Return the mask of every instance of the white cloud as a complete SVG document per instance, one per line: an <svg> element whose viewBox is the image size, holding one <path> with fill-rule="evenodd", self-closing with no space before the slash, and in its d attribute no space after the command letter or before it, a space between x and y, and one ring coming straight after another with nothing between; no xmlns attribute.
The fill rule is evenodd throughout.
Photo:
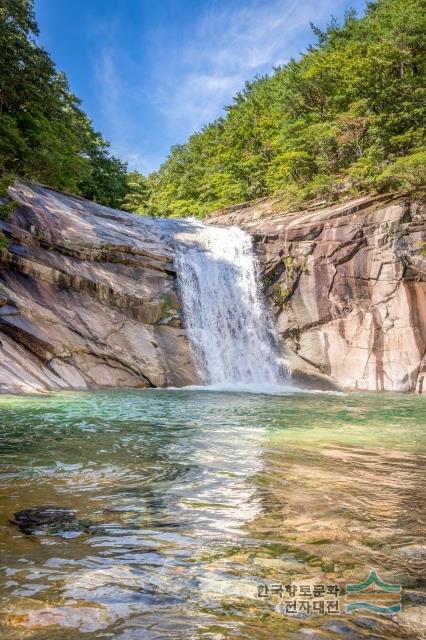
<svg viewBox="0 0 426 640"><path fill-rule="evenodd" d="M166 29L144 34L144 42L150 41L151 47L145 47L140 60L134 53L130 60L126 42L118 44L120 31L115 25L103 30L102 44L95 69L102 110L114 153L129 162L130 169L136 167L145 172L155 169L166 153L166 146L184 141L189 135L220 115L225 104L230 104L234 95L255 75L269 73L273 67L284 63L303 48L310 20L324 23L333 12L338 12L347 4L347 0L242 0L235 0L224 6L212 2L193 24L180 25L184 30L178 39L170 26ZM138 108L144 114L146 125L142 124L142 115L138 119Z"/></svg>
<svg viewBox="0 0 426 640"><path fill-rule="evenodd" d="M244 86L244 82L257 74L270 72L272 68L287 61L291 56L297 36L301 29L306 29L313 15L322 20L326 19L334 8L343 5L343 0L335 0L331 3L325 0L274 0L270 2L253 2L242 6L217 9L211 8L194 28L193 36L171 51L163 41L157 52L158 60L155 76L161 83L154 98L169 124L186 134L190 131L196 130L219 115L224 105L230 103L233 95ZM170 60L176 61L172 66Z"/></svg>

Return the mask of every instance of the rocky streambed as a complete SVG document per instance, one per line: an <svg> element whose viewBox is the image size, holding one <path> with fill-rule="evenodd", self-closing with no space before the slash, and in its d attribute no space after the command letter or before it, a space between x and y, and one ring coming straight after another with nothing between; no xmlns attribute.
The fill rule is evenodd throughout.
<svg viewBox="0 0 426 640"><path fill-rule="evenodd" d="M280 395L183 390L148 389L142 393L134 390L56 393L45 396L3 396L1 403L0 550L3 568L0 574L0 632L2 640L94 640L121 639L219 640L284 638L290 640L423 640L426 629L425 468L426 397L402 394L358 394L289 393ZM373 568L381 580L397 589L398 611L390 616L361 606L352 611L348 585L364 582ZM383 605L387 593L379 592L374 604Z"/></svg>

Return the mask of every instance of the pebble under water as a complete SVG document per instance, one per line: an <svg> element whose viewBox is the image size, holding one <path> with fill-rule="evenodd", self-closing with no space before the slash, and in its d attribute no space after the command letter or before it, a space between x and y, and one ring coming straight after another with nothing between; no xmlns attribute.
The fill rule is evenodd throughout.
<svg viewBox="0 0 426 640"><path fill-rule="evenodd" d="M1 397L0 485L1 633L2 640L157 639L332 639L423 638L426 630L425 559L426 398L400 395L308 394L267 395L179 390L147 390L52 394L42 397ZM373 567L384 582L402 585L402 612L383 616L363 609L345 613L345 584L364 581ZM293 584L340 584L340 611L317 615L285 612L285 599L278 589L267 597L259 596L259 587Z"/></svg>

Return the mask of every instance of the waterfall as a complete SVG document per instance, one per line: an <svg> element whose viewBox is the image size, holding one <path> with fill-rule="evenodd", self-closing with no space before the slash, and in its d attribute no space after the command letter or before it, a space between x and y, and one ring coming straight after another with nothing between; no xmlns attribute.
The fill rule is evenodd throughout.
<svg viewBox="0 0 426 640"><path fill-rule="evenodd" d="M280 357L277 335L262 298L257 264L249 234L236 227L223 228L204 224L196 221L186 221L185 229L177 234L176 263L179 287L183 304L184 323L192 346L194 359L200 376L206 385L228 387L248 387L263 389L270 387L282 387L288 376Z"/></svg>

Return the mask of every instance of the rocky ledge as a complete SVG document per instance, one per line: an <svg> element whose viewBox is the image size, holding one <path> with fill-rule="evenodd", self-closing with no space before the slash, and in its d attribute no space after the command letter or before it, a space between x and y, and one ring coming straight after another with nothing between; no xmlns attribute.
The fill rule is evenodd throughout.
<svg viewBox="0 0 426 640"><path fill-rule="evenodd" d="M0 219L0 228L9 239L9 246L0 250L0 392L26 393L69 388L179 386L197 382L185 331L181 327L178 297L176 293L171 236L174 225L110 209L36 185L19 181L9 191L18 206L9 219Z"/></svg>
<svg viewBox="0 0 426 640"><path fill-rule="evenodd" d="M338 381L343 387L351 389L426 393L426 207L424 203L388 196L372 198L367 197L331 207L288 214L280 212L280 200L265 199L252 205L244 205L215 213L208 221L214 224L239 225L255 236L266 291L284 344L307 364Z"/></svg>
<svg viewBox="0 0 426 640"><path fill-rule="evenodd" d="M0 228L10 241L0 252L0 392L27 393L71 388L181 386L198 382L184 328L177 289L173 247L183 232L194 230L184 221L142 217L105 207L31 183L19 181L9 191L18 206L8 220L0 218ZM237 224L253 234L260 261L264 285L295 381L319 388L337 388L426 392L426 230L425 207L421 203L385 196L376 198L363 198L333 207L287 214L280 211L280 201L268 199L218 212L208 220L214 224Z"/></svg>

